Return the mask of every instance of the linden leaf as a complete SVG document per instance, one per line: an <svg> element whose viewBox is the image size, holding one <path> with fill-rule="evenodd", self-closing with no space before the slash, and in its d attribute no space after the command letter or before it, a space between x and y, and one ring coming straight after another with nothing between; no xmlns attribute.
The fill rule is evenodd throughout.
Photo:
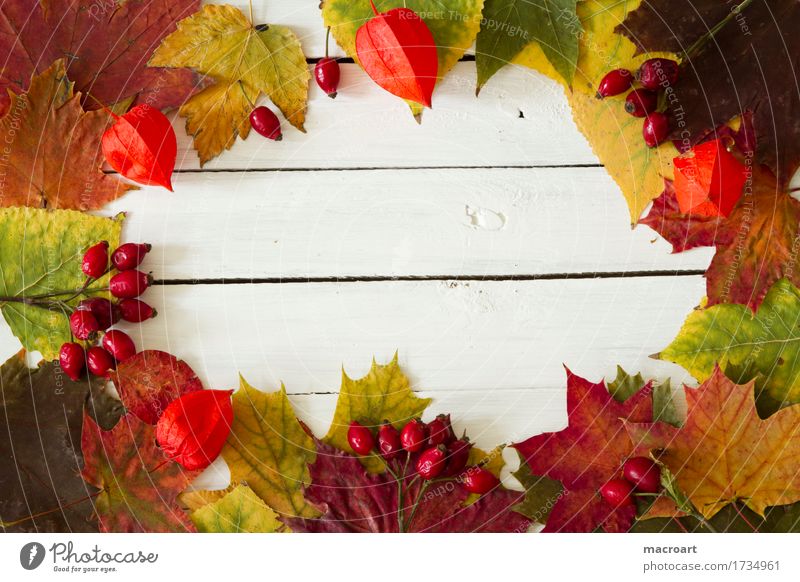
<svg viewBox="0 0 800 582"><path fill-rule="evenodd" d="M484 0L452 0L445 5L436 0L376 0L374 4L379 13L384 13L396 7L405 7L418 13L430 30L437 45L438 59L438 80L442 79L455 65L475 40L479 30ZM358 29L374 15L369 1L357 2L350 0L322 0L321 5L323 20L340 47L358 63L355 40ZM408 101L413 114L419 118L424 108L421 104Z"/></svg>
<svg viewBox="0 0 800 582"><path fill-rule="evenodd" d="M0 121L0 132L6 136L6 150L3 156L3 174L0 183L0 206L23 206L86 210L97 209L135 187L102 172L103 156L99 141L110 123L109 114L103 111L84 112L80 102L80 94L73 94L73 83L67 80L64 60L58 60L40 75L33 78L27 93L10 95L11 100L7 113Z"/></svg>
<svg viewBox="0 0 800 582"><path fill-rule="evenodd" d="M200 533L271 533L284 531L285 527L278 519L278 515L271 509L246 485L239 485L220 498L193 511L191 518Z"/></svg>
<svg viewBox="0 0 800 582"><path fill-rule="evenodd" d="M88 415L84 415L82 440L82 448L85 464L81 474L86 482L101 490L93 502L101 531L122 533L143 532L177 532L196 531L189 517L179 506L177 500L179 493L184 490L196 473L188 472L177 464L167 459L156 445L155 428L127 413L111 431L103 431Z"/></svg>
<svg viewBox="0 0 800 582"><path fill-rule="evenodd" d="M232 482L247 483L260 498L281 515L293 517L314 517L318 512L303 498L302 489L309 481L308 463L313 462L316 453L312 439L298 420L283 387L278 392L264 393L248 385L244 379L240 379L240 387L232 397L234 416L231 432L221 454L229 466Z"/></svg>
<svg viewBox="0 0 800 582"><path fill-rule="evenodd" d="M205 5L199 12L179 22L177 30L165 38L150 59L149 66L172 67L188 67L213 79L214 84L192 97L181 106L179 114L186 119L186 130L194 139L194 146L200 157L201 165L232 146L238 136L244 139L248 136L250 127L248 116L262 92L268 96L291 124L303 131L310 73L298 39L287 27L271 25L264 30L257 30L238 8L227 5Z"/></svg>
<svg viewBox="0 0 800 582"><path fill-rule="evenodd" d="M387 420L399 429L412 418L421 417L431 400L418 398L411 389L408 378L402 372L396 355L388 365L378 365L374 360L368 375L358 380L351 380L343 370L340 392L331 425L323 441L341 450L351 451L346 435L351 421L357 421L368 428L375 429ZM364 465L371 471L381 471L384 465L378 458L363 458Z"/></svg>
<svg viewBox="0 0 800 582"><path fill-rule="evenodd" d="M158 70L147 68L146 63L151 52L166 35L174 29L176 21L196 11L200 4L199 0L60 0L6 0L0 7L0 54L4 54L4 65L0 74L0 114L9 108L8 89L18 93L28 90L28 80L58 59L67 58L67 73L84 97L86 109L99 109L97 101L109 106L124 101L130 106L134 100L163 110L179 105L197 88L198 80L189 70ZM70 172L81 166L75 164L69 166ZM85 98L89 94L95 99Z"/></svg>
<svg viewBox="0 0 800 582"><path fill-rule="evenodd" d="M707 138L711 131L747 111L752 112L757 141L756 160L769 166L778 178L781 187L788 182L800 165L800 97L794 77L785 73L797 68L800 40L795 32L800 25L800 7L795 0L779 0L734 3L715 0L649 0L630 13L618 29L635 43L639 52L654 51L690 52L670 100L668 110L673 130L672 137L694 145Z"/></svg>
<svg viewBox="0 0 800 582"><path fill-rule="evenodd" d="M576 5L578 0L485 0L482 21L476 44L477 91L496 73L520 54L532 41L537 44L555 70L568 85L572 84L578 59L580 28L576 30L573 25L576 19Z"/></svg>
<svg viewBox="0 0 800 582"><path fill-rule="evenodd" d="M646 385L622 403L615 400L603 383L594 384L576 376L567 370L567 403L568 427L560 431L535 436L523 442L513 445L525 459L533 474L560 481L565 491L552 505L544 532L591 532L598 528L611 532L624 532L630 528L636 514L633 506L614 508L599 496L598 489L611 479L617 477L624 462L633 451L633 444L624 429L623 418L639 423L652 421L653 411L650 384Z"/></svg>
<svg viewBox="0 0 800 582"><path fill-rule="evenodd" d="M9 208L0 210L0 309L14 334L28 351L39 351L46 360L57 359L61 344L72 340L67 316L81 298L77 298L64 302L64 306L54 303L52 309L24 303L18 300L61 291L69 293L53 299L66 298L83 285L86 279L81 270L81 259L86 247L100 240L108 240L112 248L118 246L123 218L121 214L114 219L101 218L73 211L51 211L27 208ZM107 275L88 287L89 294L109 297L108 293L94 290L107 286Z"/></svg>
<svg viewBox="0 0 800 582"><path fill-rule="evenodd" d="M656 457L674 474L678 484L698 511L708 520L729 503L741 502L762 517L768 506L785 505L800 500L800 474L797 470L797 458L800 445L800 407L794 406L782 410L765 420L760 419L756 410L752 383L736 386L717 367L711 377L697 389L685 388L688 411L685 423L679 429L663 423L642 424L630 418L624 422L639 450L658 450Z"/></svg>
<svg viewBox="0 0 800 582"><path fill-rule="evenodd" d="M0 367L0 392L2 399L0 410L0 531L9 532L97 532L97 526L91 522L92 504L88 496L97 492L94 488L85 484L79 475L83 462L80 444L84 408L108 429L114 425L123 411L121 403L108 395L102 382L91 383L87 379L73 383L55 364L48 362L30 370L25 363L24 352L19 352Z"/></svg>

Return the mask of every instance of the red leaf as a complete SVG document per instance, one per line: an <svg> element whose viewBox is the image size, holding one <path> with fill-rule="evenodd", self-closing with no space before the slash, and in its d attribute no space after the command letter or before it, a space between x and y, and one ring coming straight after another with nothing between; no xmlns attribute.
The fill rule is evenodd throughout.
<svg viewBox="0 0 800 582"><path fill-rule="evenodd" d="M146 185L160 185L172 191L171 178L174 169L177 151L177 142L175 133L169 120L159 110L142 103L121 116L117 116L115 124L104 133L102 139L102 147L105 158L114 170L133 181Z"/></svg>
<svg viewBox="0 0 800 582"><path fill-rule="evenodd" d="M116 371L112 373L112 379L119 395L128 410L148 424L156 424L164 409L175 399L184 394L202 389L202 384L191 368L184 362L165 352L154 350L145 350L120 363Z"/></svg>
<svg viewBox="0 0 800 582"><path fill-rule="evenodd" d="M373 4L375 16L358 29L356 37L356 50L360 63L369 76L380 86L391 93L405 99L430 107L431 99L438 73L438 59L436 45L429 28L415 11L405 8L396 8L384 13L378 13Z"/></svg>
<svg viewBox="0 0 800 582"><path fill-rule="evenodd" d="M305 498L323 512L322 517L315 519L290 518L285 520L294 532L353 532L376 533L399 532L398 517L398 492L395 480L389 473L369 474L357 458L317 440L317 458L309 467L312 481L305 491ZM437 482L424 493L418 509L406 530L412 532L438 533L481 532L526 532L531 521L511 508L522 500L525 494L500 487L480 497L474 504L465 505L469 494L457 480ZM410 519L410 504L421 494L421 480L412 481L414 461L410 462L403 490L406 519Z"/></svg>
<svg viewBox="0 0 800 582"><path fill-rule="evenodd" d="M101 532L178 532L195 531L191 518L177 505L177 497L187 486L196 473L184 471L179 465L165 458L163 453L156 445L153 427L143 423L130 414L125 415L111 431L104 431L85 413L81 442L85 465L81 473L85 481L101 490L94 503Z"/></svg>
<svg viewBox="0 0 800 582"><path fill-rule="evenodd" d="M175 400L167 407L156 425L156 438L165 454L188 470L202 470L212 463L220 453L231 430L233 415L231 399L232 390L201 390L186 394Z"/></svg>
<svg viewBox="0 0 800 582"><path fill-rule="evenodd" d="M651 384L647 384L621 404L612 397L604 383L594 384L567 371L567 401L568 427L558 432L538 435L514 446L525 458L533 473L560 481L565 491L552 508L544 532L591 532L601 528L608 532L623 532L629 529L635 517L635 505L616 509L603 500L598 493L599 488L611 479L621 476L622 465L633 451L633 446L624 426L623 419L633 422L652 422Z"/></svg>

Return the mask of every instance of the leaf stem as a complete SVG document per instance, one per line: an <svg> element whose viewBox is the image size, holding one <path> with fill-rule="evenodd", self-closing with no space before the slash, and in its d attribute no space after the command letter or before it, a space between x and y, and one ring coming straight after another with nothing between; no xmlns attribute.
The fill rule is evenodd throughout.
<svg viewBox="0 0 800 582"><path fill-rule="evenodd" d="M753 0L744 0L737 5L733 7L726 16L706 33L697 39L687 50L683 52L683 60L689 60L701 50L709 40L713 39L726 25L751 4Z"/></svg>
<svg viewBox="0 0 800 582"><path fill-rule="evenodd" d="M94 493L86 496L69 502L56 508L27 516L10 522L0 521L0 527L7 528L13 527L22 523L52 514L67 509L96 497L106 490L102 489Z"/></svg>
<svg viewBox="0 0 800 582"><path fill-rule="evenodd" d="M251 25L255 24L254 23L253 16L253 7L252 0L249 0L249 17Z"/></svg>

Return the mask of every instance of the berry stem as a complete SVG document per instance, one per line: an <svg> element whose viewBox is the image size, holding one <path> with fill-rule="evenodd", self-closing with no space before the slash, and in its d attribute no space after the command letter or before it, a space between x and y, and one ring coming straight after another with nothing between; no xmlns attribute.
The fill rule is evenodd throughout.
<svg viewBox="0 0 800 582"><path fill-rule="evenodd" d="M407 529L411 524L415 516L420 505L420 503L425 493L430 485L434 481L425 481L422 486L415 502L412 507L410 516L406 524Z"/></svg>
<svg viewBox="0 0 800 582"><path fill-rule="evenodd" d="M701 50L709 40L713 39L717 33L721 30L732 20L752 3L753 0L744 0L737 5L733 7L728 13L725 18L712 28L706 33L695 41L687 50L683 52L683 60L689 60Z"/></svg>
<svg viewBox="0 0 800 582"><path fill-rule="evenodd" d="M331 27L328 27L326 32L325 49L325 58L329 58L329 40Z"/></svg>
<svg viewBox="0 0 800 582"><path fill-rule="evenodd" d="M379 14L379 13L375 5L373 0L369 0L370 2L371 7L375 16L378 16Z"/></svg>

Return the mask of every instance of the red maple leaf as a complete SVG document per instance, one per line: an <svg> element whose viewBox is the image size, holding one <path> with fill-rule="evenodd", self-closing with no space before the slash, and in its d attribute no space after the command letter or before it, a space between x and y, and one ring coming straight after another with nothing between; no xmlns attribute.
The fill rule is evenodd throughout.
<svg viewBox="0 0 800 582"><path fill-rule="evenodd" d="M616 509L603 500L598 493L599 488L611 479L620 477L622 464L633 453L633 444L625 429L623 419L633 422L652 422L652 385L647 384L622 403L614 399L603 382L594 384L567 371L567 401L568 427L558 432L541 434L513 446L524 456L533 473L560 481L565 490L552 508L544 532L592 532L599 528L609 532L625 532L630 528L635 517L635 507L631 505Z"/></svg>

